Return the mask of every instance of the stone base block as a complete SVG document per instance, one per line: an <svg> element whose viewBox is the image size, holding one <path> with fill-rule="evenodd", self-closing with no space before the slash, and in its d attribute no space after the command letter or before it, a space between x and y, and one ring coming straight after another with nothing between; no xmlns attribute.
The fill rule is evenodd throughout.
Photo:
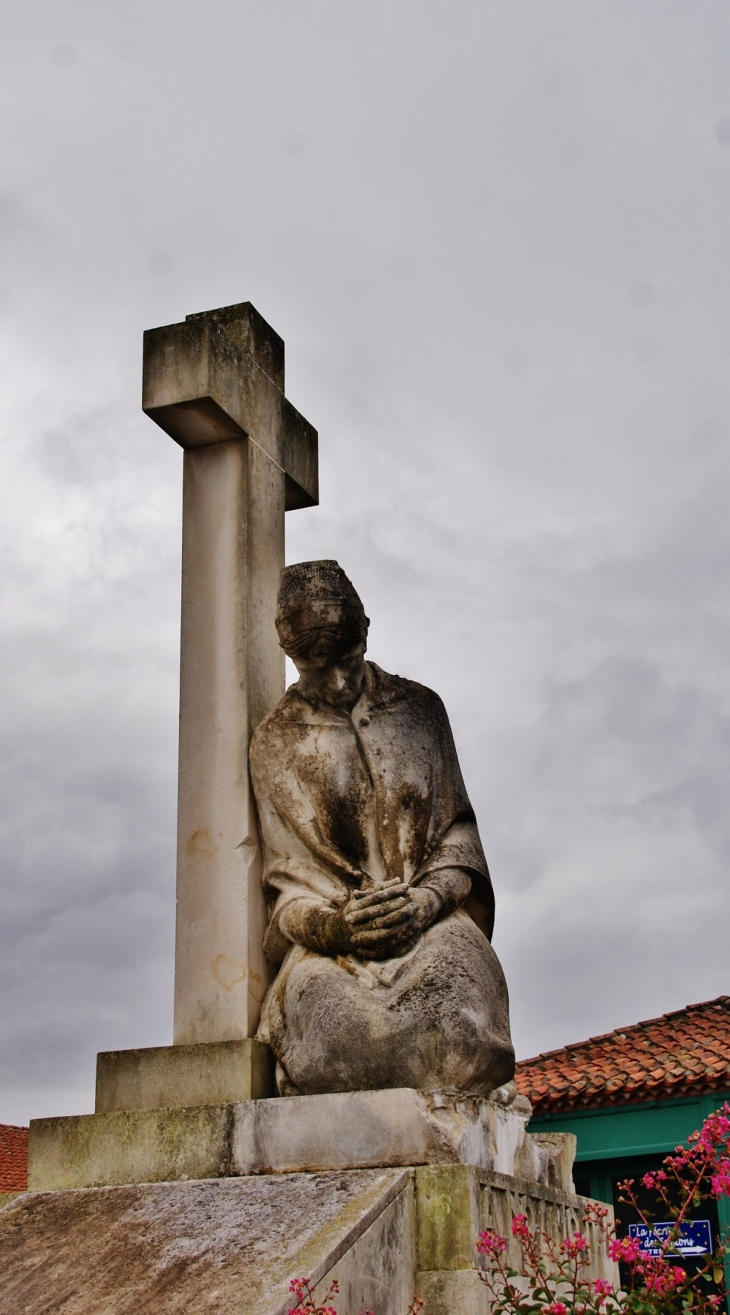
<svg viewBox="0 0 730 1315"><path fill-rule="evenodd" d="M32 1192L64 1190L70 1188L222 1178L230 1172L229 1157L232 1106L219 1105L180 1110L140 1110L31 1121L29 1144L29 1187Z"/></svg>
<svg viewBox="0 0 730 1315"><path fill-rule="evenodd" d="M546 1149L525 1133L530 1104L516 1100L507 1105L473 1098L449 1098L403 1089L270 1099L181 1108L114 1110L94 1115L31 1121L29 1153L29 1182L32 1190L53 1190L110 1184L124 1184L257 1174L460 1163L535 1180L570 1192L574 1140L565 1134Z"/></svg>
<svg viewBox="0 0 730 1315"><path fill-rule="evenodd" d="M274 1174L25 1194L0 1211L0 1315L44 1315L61 1304L68 1315L200 1315L204 1310L226 1315L284 1315L291 1309L290 1278L308 1275L320 1302L334 1277L341 1287L335 1304L341 1315L358 1315L366 1308L384 1315L403 1315L414 1289L427 1301L425 1315L489 1315L489 1294L478 1273L477 1234L492 1227L508 1240L507 1264L521 1272L522 1250L509 1225L517 1212L558 1243L580 1226L588 1239L589 1278L605 1278L618 1287L618 1267L607 1259L600 1231L583 1221L587 1201L574 1195L481 1168L454 1163L410 1168L342 1170L332 1173ZM155 1119L159 1112L145 1111L129 1117ZM98 1120L120 1120L120 1114L96 1116Z"/></svg>
<svg viewBox="0 0 730 1315"><path fill-rule="evenodd" d="M336 1304L340 1315L357 1315L368 1307L381 1315L404 1315L414 1287L414 1199L412 1175L402 1170L378 1170L324 1175L294 1175L117 1187L25 1195L0 1213L0 1315L43 1315L63 1309L65 1315L256 1315L286 1315L294 1303L288 1284L293 1277L308 1276L321 1297L335 1276L341 1289Z"/></svg>
<svg viewBox="0 0 730 1315"><path fill-rule="evenodd" d="M486 1287L474 1270L458 1270L456 1271L419 1271L416 1275L416 1293L424 1302L425 1313L433 1315L489 1315L490 1305Z"/></svg>
<svg viewBox="0 0 730 1315"><path fill-rule="evenodd" d="M262 1099L275 1095L273 1055L267 1046L253 1039L206 1044L182 1045L99 1053L97 1057L96 1088L96 1113L145 1109L173 1109L226 1104Z"/></svg>
<svg viewBox="0 0 730 1315"><path fill-rule="evenodd" d="M238 1105L234 1113L231 1162L241 1174L358 1167L432 1164L458 1162L510 1174L543 1167L540 1158L534 1156L524 1130L531 1113L529 1102L517 1099L507 1106L495 1100L429 1094L408 1088L310 1096L290 1097Z"/></svg>
<svg viewBox="0 0 730 1315"><path fill-rule="evenodd" d="M584 1232L588 1242L589 1264L585 1277L606 1279L617 1285L619 1280L617 1265L608 1260L600 1231L595 1224L584 1222L586 1199L534 1181L459 1164L420 1166L415 1173L417 1231L417 1269L426 1273L473 1273L475 1278L463 1281L466 1285L481 1281L475 1271L483 1262L476 1249L476 1238L483 1229L493 1229L508 1240L507 1265L520 1273L523 1261L521 1243L511 1235L511 1222L517 1214L525 1214L533 1227L559 1242L579 1229ZM428 1315L450 1315L461 1307L433 1305L433 1300Z"/></svg>

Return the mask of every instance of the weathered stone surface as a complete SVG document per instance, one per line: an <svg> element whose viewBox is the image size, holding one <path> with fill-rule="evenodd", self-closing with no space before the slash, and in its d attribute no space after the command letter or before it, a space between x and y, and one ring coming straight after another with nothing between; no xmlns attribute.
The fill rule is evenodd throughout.
<svg viewBox="0 0 730 1315"><path fill-rule="evenodd" d="M142 1183L223 1177L228 1173L232 1106L220 1105L178 1110L140 1110L31 1121L29 1144L29 1186L32 1191L55 1191L96 1185Z"/></svg>
<svg viewBox="0 0 730 1315"><path fill-rule="evenodd" d="M491 1175L475 1170L480 1184L480 1229L493 1228L510 1239L508 1262L519 1271L522 1267L522 1254L519 1242L511 1236L511 1221L516 1214L525 1214L532 1228L545 1233L557 1242L580 1229L587 1238L590 1264L586 1274L590 1279L604 1278L619 1286L619 1267L607 1257L600 1230L593 1223L583 1224L583 1217L587 1203L586 1199L567 1192L505 1175Z"/></svg>
<svg viewBox="0 0 730 1315"><path fill-rule="evenodd" d="M414 1288L428 1301L427 1315L486 1315L486 1291L479 1279L475 1239L481 1230L492 1226L509 1239L508 1262L521 1269L521 1246L511 1235L511 1219L520 1212L557 1242L580 1226L589 1237L590 1275L618 1282L617 1267L607 1261L597 1230L583 1224L584 1199L475 1166L452 1164L403 1169L344 1171L329 1173L265 1175L210 1181L26 1194L0 1212L0 1315L42 1315L59 1308L67 1315L195 1315L208 1310L224 1315L283 1315L288 1308L287 1287L290 1277L309 1276L321 1297L334 1276L340 1281L339 1315L357 1315L367 1307L381 1315L403 1315Z"/></svg>
<svg viewBox="0 0 730 1315"><path fill-rule="evenodd" d="M174 1041L182 1045L248 1038L255 1033L270 974L262 946L266 923L257 826L249 787L247 751L252 729L275 705L284 690L284 660L273 625L276 591L284 559L284 509L317 502L317 434L283 396L283 342L247 302L190 317L184 322L149 331L145 336L143 403L146 412L184 447L180 723L175 1009Z"/></svg>
<svg viewBox="0 0 730 1315"><path fill-rule="evenodd" d="M433 1096L410 1088L275 1099L176 1109L141 1109L31 1122L29 1171L32 1190L53 1190L118 1183L169 1181L190 1178L428 1164L461 1163L529 1177L570 1191L573 1141L566 1136L567 1154L556 1140L551 1160L525 1131L530 1104L521 1097L507 1105L473 1098Z"/></svg>
<svg viewBox="0 0 730 1315"><path fill-rule="evenodd" d="M274 1092L273 1058L268 1047L257 1041L250 1039L188 1046L172 1046L100 1053L97 1057L96 1092L96 1112L103 1113L141 1109L166 1109L223 1104L267 1098Z"/></svg>
<svg viewBox="0 0 730 1315"><path fill-rule="evenodd" d="M416 1277L416 1293L424 1302L424 1314L431 1315L489 1315L490 1304L486 1287L475 1270L463 1270L445 1271L418 1271Z"/></svg>
<svg viewBox="0 0 730 1315"><path fill-rule="evenodd" d="M339 1277L344 1299L338 1303L340 1315L355 1315L368 1306L380 1315L403 1315L414 1283L413 1195L410 1175L401 1171L237 1179L27 1195L0 1213L0 1315L43 1315L62 1308L64 1315L221 1315L282 1315L289 1309L288 1284L291 1277L308 1275L323 1289L332 1275Z"/></svg>
<svg viewBox="0 0 730 1315"><path fill-rule="evenodd" d="M405 1315L415 1290L415 1201L412 1186L401 1191L354 1244L333 1265L315 1289L318 1299L323 1299L333 1278L337 1279L340 1288L334 1302L339 1315L361 1315L367 1308L381 1315Z"/></svg>
<svg viewBox="0 0 730 1315"><path fill-rule="evenodd" d="M147 331L144 336L143 403L144 411L186 450L252 436L287 476L287 509L315 505L318 500L317 433L284 397L284 342L250 303L243 303L191 315L182 322Z"/></svg>
<svg viewBox="0 0 730 1315"><path fill-rule="evenodd" d="M417 1266L419 1271L463 1271L478 1268L480 1261L475 1244L479 1232L491 1227L510 1240L506 1263L519 1272L523 1264L520 1242L511 1236L511 1221L516 1214L525 1214L531 1226L559 1241L580 1228L586 1235L589 1246L590 1267L586 1272L589 1278L606 1278L618 1284L618 1267L607 1259L599 1230L592 1224L582 1224L586 1200L572 1194L510 1176L468 1166L451 1164L416 1168ZM431 1315L442 1315L437 1308ZM450 1315L445 1307L443 1315Z"/></svg>
<svg viewBox="0 0 730 1315"><path fill-rule="evenodd" d="M505 1172L512 1172L519 1177L540 1182L547 1186L570 1193L574 1191L572 1172L577 1149L577 1137L570 1133L528 1133L523 1145L515 1159L513 1169Z"/></svg>
<svg viewBox="0 0 730 1315"><path fill-rule="evenodd" d="M525 1125L530 1115L529 1102L517 1100L518 1109L474 1098L433 1096L408 1088L257 1101L234 1107L231 1164L237 1172L285 1172L305 1168L316 1169L460 1162L512 1174L517 1158L521 1164L533 1158L525 1152Z"/></svg>

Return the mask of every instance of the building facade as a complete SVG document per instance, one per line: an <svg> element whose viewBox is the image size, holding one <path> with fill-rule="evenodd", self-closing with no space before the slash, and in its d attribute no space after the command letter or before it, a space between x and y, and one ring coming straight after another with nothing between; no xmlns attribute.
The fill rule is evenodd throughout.
<svg viewBox="0 0 730 1315"><path fill-rule="evenodd" d="M730 1100L730 995L721 997L522 1061L517 1067L516 1084L534 1105L529 1131L568 1131L578 1138L574 1178L577 1192L614 1205L619 1231L626 1232L637 1217L619 1201L618 1184L626 1178L639 1179L701 1126L706 1117ZM698 1214L709 1227L704 1232L730 1234L730 1198L703 1204ZM682 1262L695 1269L703 1262L700 1253L694 1260L684 1256ZM730 1289L730 1263L726 1263L726 1286Z"/></svg>

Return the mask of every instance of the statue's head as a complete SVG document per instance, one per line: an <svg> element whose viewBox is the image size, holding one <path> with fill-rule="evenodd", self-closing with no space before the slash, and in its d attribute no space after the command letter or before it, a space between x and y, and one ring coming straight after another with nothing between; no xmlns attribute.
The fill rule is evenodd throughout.
<svg viewBox="0 0 730 1315"><path fill-rule="evenodd" d="M299 563L285 568L282 573L277 603L276 624L280 645L295 664L303 680L319 698L336 706L351 707L360 693L364 675L364 659L369 623L361 600L350 580L335 560L322 560Z"/></svg>

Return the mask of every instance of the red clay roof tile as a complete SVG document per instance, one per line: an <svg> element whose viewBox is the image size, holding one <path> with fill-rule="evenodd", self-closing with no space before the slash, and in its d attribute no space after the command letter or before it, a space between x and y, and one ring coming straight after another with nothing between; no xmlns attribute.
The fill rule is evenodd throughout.
<svg viewBox="0 0 730 1315"><path fill-rule="evenodd" d="M530 1098L535 1112L554 1112L677 1097L706 1092L730 1090L730 995L680 1010L524 1060L518 1063L515 1080L520 1092Z"/></svg>
<svg viewBox="0 0 730 1315"><path fill-rule="evenodd" d="M28 1128L0 1124L0 1192L23 1191L27 1190L28 1148Z"/></svg>

